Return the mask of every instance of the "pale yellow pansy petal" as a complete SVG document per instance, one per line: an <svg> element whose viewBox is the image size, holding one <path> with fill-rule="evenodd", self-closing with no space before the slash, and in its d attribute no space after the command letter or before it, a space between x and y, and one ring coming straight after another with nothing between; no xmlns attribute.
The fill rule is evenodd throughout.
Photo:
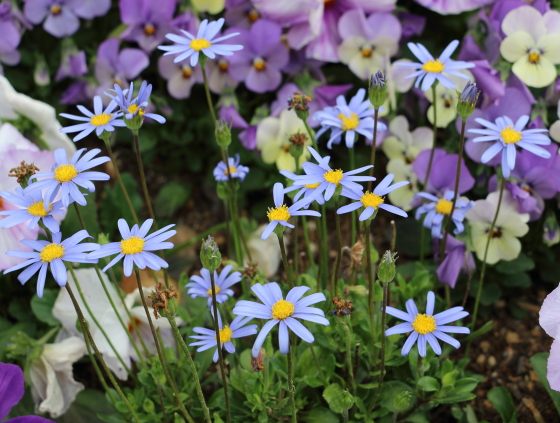
<svg viewBox="0 0 560 423"><path fill-rule="evenodd" d="M420 127L415 129L412 133L413 145L417 147L421 151L431 148L433 141L433 129L426 127Z"/></svg>
<svg viewBox="0 0 560 423"><path fill-rule="evenodd" d="M552 124L550 128L549 133L552 139L556 141L556 142L560 142L560 120L558 120Z"/></svg>
<svg viewBox="0 0 560 423"><path fill-rule="evenodd" d="M512 72L528 86L538 88L546 87L556 80L557 72L555 67L545 56L540 56L539 63L535 64L528 61L528 55L517 60L512 67Z"/></svg>
<svg viewBox="0 0 560 423"><path fill-rule="evenodd" d="M401 141L394 136L388 136L384 141L381 147L386 156L390 159L400 159L404 160L406 157L405 155L406 147Z"/></svg>
<svg viewBox="0 0 560 423"><path fill-rule="evenodd" d="M487 238L487 234L486 232L489 226L486 222L477 222L469 221L470 230L472 245L473 249L480 260L482 260L484 256L484 252Z"/></svg>
<svg viewBox="0 0 560 423"><path fill-rule="evenodd" d="M502 214L502 210L501 209L498 221L497 219L497 224L503 231L508 233L516 237L522 237L528 233L529 229L527 224L523 221L526 214L521 214L515 211Z"/></svg>
<svg viewBox="0 0 560 423"><path fill-rule="evenodd" d="M291 156L289 152L287 152L284 150L280 150L276 160L276 164L279 171L284 170L292 172L295 172L296 168L295 159Z"/></svg>
<svg viewBox="0 0 560 423"><path fill-rule="evenodd" d="M298 133L307 134L307 131L304 124L297 116L294 110L286 110L288 109L282 111L279 117L280 121L280 125L278 131L278 135L283 141L287 141L291 135Z"/></svg>
<svg viewBox="0 0 560 423"><path fill-rule="evenodd" d="M546 30L543 17L539 11L530 6L523 6L509 12L502 22L502 30L506 36L510 36L516 32L521 31L528 33L535 41L546 34Z"/></svg>
<svg viewBox="0 0 560 423"><path fill-rule="evenodd" d="M258 124L256 134L256 138L257 148L260 149L266 144L271 142L277 140L280 126L280 120L275 117L267 117Z"/></svg>
<svg viewBox="0 0 560 423"><path fill-rule="evenodd" d="M437 109L436 114L437 112L437 128L445 128L456 118L457 114L456 108L457 102L456 97L455 99L447 98L438 98L435 105L430 106L427 112L427 116L429 121L433 126L434 112L433 108L436 107Z"/></svg>
<svg viewBox="0 0 560 423"><path fill-rule="evenodd" d="M272 141L274 142L269 142L265 144L260 148L261 152L261 156L264 162L268 164L275 163L279 155L283 150L280 142Z"/></svg>
<svg viewBox="0 0 560 423"><path fill-rule="evenodd" d="M374 47L374 54L380 56L381 60L382 59L388 56L390 57L396 54L398 50L398 40L392 37L386 36L381 36L374 39L371 43Z"/></svg>
<svg viewBox="0 0 560 423"><path fill-rule="evenodd" d="M535 47L535 40L526 32L516 32L511 35L505 38L502 42L500 46L500 51L503 57L508 61L512 63L516 61L522 57L527 56L527 51L528 51Z"/></svg>
<svg viewBox="0 0 560 423"><path fill-rule="evenodd" d="M342 63L347 64L359 53L361 57L360 47L368 41L364 37L354 36L348 36L338 47L338 51L339 57Z"/></svg>
<svg viewBox="0 0 560 423"><path fill-rule="evenodd" d="M363 57L361 53L358 52L350 61L348 64L349 69L358 77L364 80L368 80L371 74L376 72L381 68L380 63L375 56L367 57Z"/></svg>
<svg viewBox="0 0 560 423"><path fill-rule="evenodd" d="M412 145L412 136L409 130L409 122L405 116L401 115L397 116L390 122L389 127L390 132L398 138L402 142L407 146Z"/></svg>
<svg viewBox="0 0 560 423"><path fill-rule="evenodd" d="M550 34L543 37L539 40L537 44L537 48L543 52L542 57L544 57L554 64L560 64L560 33L558 34Z"/></svg>
<svg viewBox="0 0 560 423"><path fill-rule="evenodd" d="M418 192L417 185L417 179L411 165L408 165L403 159L393 159L388 162L386 170L394 175L394 182L407 181L411 183L407 185L389 193L388 196L392 204L403 209L403 210L408 211L412 209L411 203L415 194Z"/></svg>
<svg viewBox="0 0 560 423"><path fill-rule="evenodd" d="M493 243L491 240L491 247L494 243L499 254L500 259L507 261L515 260L519 255L521 251L521 242L514 236L504 231L500 237L493 238ZM490 264L494 264L494 262L487 261Z"/></svg>
<svg viewBox="0 0 560 423"><path fill-rule="evenodd" d="M208 12L211 14L216 14L220 12L224 9L225 4L225 0L191 0L193 7L199 12Z"/></svg>

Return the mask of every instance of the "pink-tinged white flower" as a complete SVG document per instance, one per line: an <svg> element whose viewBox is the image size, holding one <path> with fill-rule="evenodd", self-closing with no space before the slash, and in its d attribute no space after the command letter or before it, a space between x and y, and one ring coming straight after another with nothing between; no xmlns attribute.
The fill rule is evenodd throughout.
<svg viewBox="0 0 560 423"><path fill-rule="evenodd" d="M428 50L421 44L408 43L407 45L413 54L419 59L421 63L399 63L398 67L402 69L412 69L417 70L406 78L416 78L415 88L421 87L422 91L427 91L437 81L447 88L452 89L458 88L454 82L449 77L449 75L454 75L465 79L469 78L462 73L456 71L471 68L476 65L462 61L457 61L451 60L451 56L459 44L459 40L454 40L447 46L438 58L434 58Z"/></svg>
<svg viewBox="0 0 560 423"><path fill-rule="evenodd" d="M397 17L389 13L373 13L366 19L364 12L358 9L348 11L342 15L338 22L338 29L343 41L338 47L338 54L342 63L347 64L351 71L361 79L366 80L373 74L384 67L384 61L393 56L398 52L398 43L401 37L401 25Z"/></svg>
<svg viewBox="0 0 560 423"><path fill-rule="evenodd" d="M521 243L518 238L523 237L529 230L527 223L530 215L518 213L516 205L508 192L504 191L499 213L493 231L489 245L486 263L495 264L500 260L511 261L518 257L521 251ZM479 260L483 261L490 227L495 215L499 197L499 192L494 192L489 194L485 200L475 201L475 206L465 214L469 224L472 243L473 248Z"/></svg>
<svg viewBox="0 0 560 423"><path fill-rule="evenodd" d="M161 76L167 80L167 88L168 92L173 98L180 99L185 99L189 97L193 86L198 83L203 83L203 77L200 67L192 67L187 62L179 63L175 63L173 57L167 56L163 56L158 59L158 69ZM208 63L208 68L210 68L210 60Z"/></svg>
<svg viewBox="0 0 560 423"><path fill-rule="evenodd" d="M560 334L559 330L560 324L560 287L557 287L546 297L539 313L539 323L548 335L555 339L552 344L548 360L547 371L547 376L550 386L553 390L560 391Z"/></svg>
<svg viewBox="0 0 560 423"><path fill-rule="evenodd" d="M522 6L511 11L505 16L501 27L506 37L500 45L500 51L505 60L513 63L512 72L522 80L527 86L539 88L549 86L558 77L555 65L560 64L560 11L548 11L543 15L536 9L530 6Z"/></svg>
<svg viewBox="0 0 560 423"><path fill-rule="evenodd" d="M463 12L478 9L484 6L494 3L494 0L414 0L419 4L442 15L452 15L459 14Z"/></svg>

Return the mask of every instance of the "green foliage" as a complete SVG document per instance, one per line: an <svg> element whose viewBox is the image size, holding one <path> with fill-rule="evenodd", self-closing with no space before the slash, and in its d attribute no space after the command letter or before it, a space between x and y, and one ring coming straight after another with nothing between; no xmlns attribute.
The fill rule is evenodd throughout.
<svg viewBox="0 0 560 423"><path fill-rule="evenodd" d="M517 415L515 406L512 397L507 388L501 386L499 387L494 387L488 392L487 396L489 400L494 406L499 413L504 423L517 423Z"/></svg>
<svg viewBox="0 0 560 423"><path fill-rule="evenodd" d="M35 294L31 300L31 308L34 314L38 320L51 326L57 326L61 323L52 315L52 309L60 291L57 289L49 289L45 289L43 294L43 298L40 298Z"/></svg>
<svg viewBox="0 0 560 423"><path fill-rule="evenodd" d="M547 364L549 356L549 353L538 353L532 356L530 360L532 366L539 379L547 391L551 398L557 410L560 415L560 392L552 389L548 380L547 375Z"/></svg>
<svg viewBox="0 0 560 423"><path fill-rule="evenodd" d="M158 193L155 200L155 204L156 216L161 217L168 218L174 215L177 210L182 206L183 206L190 196L193 187L190 184L186 185L173 181L165 185Z"/></svg>
<svg viewBox="0 0 560 423"><path fill-rule="evenodd" d="M350 393L342 388L339 384L334 383L328 386L323 392L323 397L333 412L339 414L344 412L352 407L354 403L354 399Z"/></svg>

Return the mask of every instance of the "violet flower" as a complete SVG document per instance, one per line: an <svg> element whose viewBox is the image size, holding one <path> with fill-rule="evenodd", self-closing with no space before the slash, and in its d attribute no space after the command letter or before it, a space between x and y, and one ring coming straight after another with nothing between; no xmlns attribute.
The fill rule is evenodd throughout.
<svg viewBox="0 0 560 423"><path fill-rule="evenodd" d="M560 191L560 156L557 154L558 150L558 145L541 146L553 156L549 159L542 158L524 150L519 151L517 155L515 168L511 171L511 178L506 182L505 187L510 193L513 200L517 202L518 209L519 213L529 213L530 218L529 221L533 221L539 219L543 212L545 207L544 200L552 198ZM495 175L489 180L488 191L492 192L497 190L497 176Z"/></svg>
<svg viewBox="0 0 560 423"><path fill-rule="evenodd" d="M18 366L13 364L0 363L0 421L3 421L10 412L13 407L19 403L23 396L25 391L24 386L24 377L22 369ZM5 423L55 423L51 420L37 416L24 416L7 420Z"/></svg>
<svg viewBox="0 0 560 423"><path fill-rule="evenodd" d="M136 41L141 48L148 53L155 49L165 39L165 35L172 30L171 21L178 0L120 0L119 5L121 21L129 27L121 34L121 38L130 41Z"/></svg>
<svg viewBox="0 0 560 423"><path fill-rule="evenodd" d="M21 35L19 27L15 18L11 12L11 2L2 2L0 5L0 34L3 34L0 38L0 52L5 52L14 51L18 46L21 40Z"/></svg>
<svg viewBox="0 0 560 423"><path fill-rule="evenodd" d="M475 262L472 253L467 251L466 244L458 240L452 236L448 234L445 252L446 256L445 258L438 267L436 271L439 281L448 285L452 288L455 287L458 277L461 272L473 272L475 269ZM434 252L439 252L439 241L436 237Z"/></svg>
<svg viewBox="0 0 560 423"><path fill-rule="evenodd" d="M88 72L86 57L85 52L82 50L78 51L75 51L64 54L60 67L57 72L55 79L57 82L67 77L71 78L75 78L84 75Z"/></svg>
<svg viewBox="0 0 560 423"><path fill-rule="evenodd" d="M228 105L222 105L219 111L219 118L225 120L233 128L238 129L242 129L243 131L239 133L238 137L244 147L248 150L255 150L257 141L256 137L258 122L253 122L250 124L241 116L233 104Z"/></svg>
<svg viewBox="0 0 560 423"><path fill-rule="evenodd" d="M280 85L282 78L280 69L288 63L289 58L288 51L281 41L282 30L280 26L274 22L260 19L249 30L239 29L239 36L236 40L245 48L230 58L230 72L232 77L239 81L244 81L249 90L259 93L275 90Z"/></svg>
<svg viewBox="0 0 560 423"><path fill-rule="evenodd" d="M227 56L220 56L213 60L207 60L206 65L206 70L208 78L208 84L211 91L217 94L222 94L224 89L232 88L232 89L236 88L239 83L232 75L230 60L232 60ZM231 28L224 31L223 35L226 36L237 31L237 29ZM218 36L222 36L219 33Z"/></svg>
<svg viewBox="0 0 560 423"><path fill-rule="evenodd" d="M231 27L249 29L253 23L255 23L261 16L259 12L255 7L250 0L226 0L225 7L226 11L225 16L226 23Z"/></svg>
<svg viewBox="0 0 560 423"><path fill-rule="evenodd" d="M167 88L168 92L173 98L180 99L185 99L189 97L193 86L198 83L203 83L203 78L200 66L192 68L188 62L175 63L173 56L161 56L158 60L158 69L161 76L167 80Z"/></svg>
<svg viewBox="0 0 560 423"><path fill-rule="evenodd" d="M119 52L119 39L111 38L101 43L98 49L95 67L95 75L100 84L95 91L95 94L100 95L105 91L112 88L115 83L122 87L130 80L134 80L149 64L149 59L145 52L139 49L125 48Z"/></svg>

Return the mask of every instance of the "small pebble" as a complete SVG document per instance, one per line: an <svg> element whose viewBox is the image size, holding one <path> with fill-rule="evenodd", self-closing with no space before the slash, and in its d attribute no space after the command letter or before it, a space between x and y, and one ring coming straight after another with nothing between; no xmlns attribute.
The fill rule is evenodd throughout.
<svg viewBox="0 0 560 423"><path fill-rule="evenodd" d="M489 367L493 367L496 366L497 362L496 358L494 356L490 356L489 358L488 356L488 365Z"/></svg>
<svg viewBox="0 0 560 423"><path fill-rule="evenodd" d="M480 354L477 358L476 362L481 365L485 363L486 359L486 356L484 354Z"/></svg>

